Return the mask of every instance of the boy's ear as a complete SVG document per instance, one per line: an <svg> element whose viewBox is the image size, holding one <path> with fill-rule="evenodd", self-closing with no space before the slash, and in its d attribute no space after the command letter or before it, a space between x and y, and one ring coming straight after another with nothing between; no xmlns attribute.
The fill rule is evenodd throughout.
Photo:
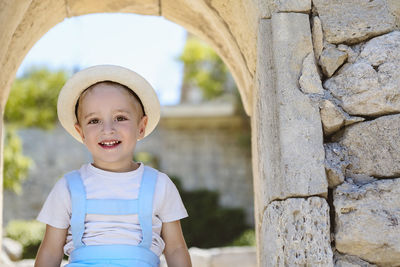
<svg viewBox="0 0 400 267"><path fill-rule="evenodd" d="M78 123L77 123L75 123L74 126L76 130L79 134L81 137L83 141L84 139L83 131L81 127Z"/></svg>
<svg viewBox="0 0 400 267"><path fill-rule="evenodd" d="M144 115L141 119L139 123L139 134L137 139L139 140L143 138L145 134L145 129L147 125L148 121L148 116L146 115Z"/></svg>

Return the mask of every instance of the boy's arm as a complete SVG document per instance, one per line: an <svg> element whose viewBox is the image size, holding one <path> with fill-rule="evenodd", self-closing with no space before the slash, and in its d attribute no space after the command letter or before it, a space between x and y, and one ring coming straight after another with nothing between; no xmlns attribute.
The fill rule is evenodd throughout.
<svg viewBox="0 0 400 267"><path fill-rule="evenodd" d="M46 225L46 230L45 235L41 244L38 251L35 262L35 267L59 267L63 258L64 253L63 250L66 240L67 233L67 229L61 229L53 227L49 225Z"/></svg>
<svg viewBox="0 0 400 267"><path fill-rule="evenodd" d="M163 223L162 226L161 236L165 243L164 253L167 263L168 267L192 267L190 257L183 235L181 228L180 221L178 220L173 222Z"/></svg>

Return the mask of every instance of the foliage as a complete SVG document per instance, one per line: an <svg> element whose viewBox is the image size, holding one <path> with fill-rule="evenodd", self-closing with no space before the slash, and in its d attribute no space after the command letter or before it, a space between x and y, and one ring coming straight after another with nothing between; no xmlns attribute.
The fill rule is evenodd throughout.
<svg viewBox="0 0 400 267"><path fill-rule="evenodd" d="M224 208L218 205L219 194L215 191L203 190L186 191L182 189L179 179L172 177L171 178L177 187L182 199L189 214L190 218L181 221L182 227L186 242L189 247L195 246L196 247L205 248L225 246L229 245L245 231L248 227L245 222L245 218L244 211L239 208Z"/></svg>
<svg viewBox="0 0 400 267"><path fill-rule="evenodd" d="M26 177L32 160L22 154L22 147L20 138L16 134L16 128L36 126L45 129L49 129L53 128L57 120L57 114L56 109L58 93L67 79L67 73L61 70L54 72L44 68L32 68L21 77L16 79L12 86L5 110L4 119L8 129L6 133L4 147L4 178L3 182L4 188L20 194L21 188L21 183Z"/></svg>
<svg viewBox="0 0 400 267"><path fill-rule="evenodd" d="M22 258L35 258L37 251L39 247L45 231L45 224L39 222L34 220L31 221L15 220L9 222L5 230L6 232L6 236L19 242L23 247L23 253Z"/></svg>
<svg viewBox="0 0 400 267"><path fill-rule="evenodd" d="M159 168L159 159L154 155L148 152L141 151L134 154L133 160L136 162L143 162L145 165L150 166L157 169Z"/></svg>
<svg viewBox="0 0 400 267"><path fill-rule="evenodd" d="M240 236L231 243L232 246L256 246L256 242L255 233L254 229L249 229L245 231Z"/></svg>
<svg viewBox="0 0 400 267"><path fill-rule="evenodd" d="M64 71L59 71L53 72L44 68L33 68L22 76L22 77L16 79L13 84L11 90L6 106L4 119L7 124L12 124L21 127L40 127L44 129L49 129L53 127L57 120L57 114L56 109L58 93L64 84L67 78L67 73Z"/></svg>
<svg viewBox="0 0 400 267"><path fill-rule="evenodd" d="M193 36L189 36L187 40L183 51L179 59L185 64L184 82L191 86L195 86L201 89L205 98L208 100L220 96L228 90L226 85L229 73L227 67L213 49L211 48L205 43Z"/></svg>
<svg viewBox="0 0 400 267"><path fill-rule="evenodd" d="M185 67L184 72L184 82L187 86L201 89L206 100L210 100L225 95L234 95L235 112L243 118L243 126L246 132L239 136L238 143L243 146L248 147L251 145L250 127L250 120L243 107L240 94L233 81L230 72L224 63L215 51L205 43L199 39L191 35L188 36L182 55L178 59L183 62Z"/></svg>
<svg viewBox="0 0 400 267"><path fill-rule="evenodd" d="M21 141L17 134L15 130L10 129L6 128L5 144L4 149L4 170L3 174L4 182L4 188L12 191L16 193L21 193L21 182L26 178L29 168L32 163L32 160L22 154L22 146Z"/></svg>

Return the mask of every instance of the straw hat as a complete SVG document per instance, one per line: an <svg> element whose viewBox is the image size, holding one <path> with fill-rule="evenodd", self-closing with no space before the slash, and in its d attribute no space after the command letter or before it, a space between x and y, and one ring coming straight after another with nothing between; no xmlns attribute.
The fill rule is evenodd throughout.
<svg viewBox="0 0 400 267"><path fill-rule="evenodd" d="M145 131L145 136L149 135L155 128L160 118L160 104L157 96L153 88L145 79L135 72L129 69L120 66L110 65L99 65L87 68L76 73L67 81L59 93L57 107L58 117L61 124L75 139L82 143L82 139L76 130L74 126L77 121L75 114L75 106L81 94L85 89L94 84L103 81L111 81L119 83L131 89L139 98L143 105L145 113L148 117L148 122Z"/></svg>

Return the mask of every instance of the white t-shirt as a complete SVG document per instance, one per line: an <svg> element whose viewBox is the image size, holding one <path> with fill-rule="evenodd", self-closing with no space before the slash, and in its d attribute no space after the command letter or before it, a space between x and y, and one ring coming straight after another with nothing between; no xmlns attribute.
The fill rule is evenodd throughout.
<svg viewBox="0 0 400 267"><path fill-rule="evenodd" d="M144 168L144 164L140 162L140 167L133 171L120 173L105 171L95 167L89 163L82 166L79 171L85 187L87 199L135 199L138 197L139 189ZM83 235L82 242L87 245L126 244L135 245L139 244L142 235L137 214L131 215L107 215L87 214L85 220L85 230ZM168 176L162 172L158 172L158 176L156 184L153 202L153 207L152 226L153 232L151 249L156 255L160 256L164 249L165 245L160 235L163 222L170 222L184 218L188 216L187 212L183 204L180 196L175 186ZM64 229L69 228L64 251L65 255L70 255L73 249L72 235L70 227L71 209L71 199L66 179L63 176L55 185L46 200L37 218L37 220L57 228Z"/></svg>

